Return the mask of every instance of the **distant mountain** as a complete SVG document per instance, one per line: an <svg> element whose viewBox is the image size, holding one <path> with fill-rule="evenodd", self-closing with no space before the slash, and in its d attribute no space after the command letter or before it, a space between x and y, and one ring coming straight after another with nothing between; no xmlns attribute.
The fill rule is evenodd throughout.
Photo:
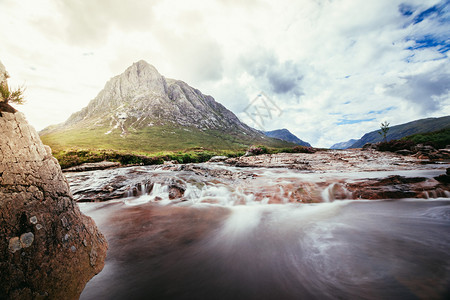
<svg viewBox="0 0 450 300"><path fill-rule="evenodd" d="M419 133L424 133L431 132L439 130L446 128L450 128L450 116L444 116L446 117L434 118L430 118L422 119L403 124L390 127L387 136L387 140L399 139L407 136ZM380 130L376 130L369 133L365 134L362 138L358 140L352 145L348 148L358 148L362 147L365 143L374 143L382 141L382 136L377 132Z"/></svg>
<svg viewBox="0 0 450 300"><path fill-rule="evenodd" d="M350 139L349 141L337 143L331 146L330 149L346 149L352 146L358 140L354 139Z"/></svg>
<svg viewBox="0 0 450 300"><path fill-rule="evenodd" d="M264 134L269 137L273 138L282 139L280 140L291 142L302 146L311 147L311 145L307 142L303 141L286 129L279 129L277 130L269 131L265 131Z"/></svg>
<svg viewBox="0 0 450 300"><path fill-rule="evenodd" d="M65 123L48 127L40 132L43 141L55 149L66 149L72 147L84 148L145 151L183 150L187 148L202 147L216 149L233 149L247 146L256 143L272 146L286 146L286 144L274 139L268 138L260 132L244 124L230 111L211 97L190 86L183 81L165 78L157 71L155 67L142 60L126 69L124 73L114 77L107 82L103 90L82 110L73 114Z"/></svg>

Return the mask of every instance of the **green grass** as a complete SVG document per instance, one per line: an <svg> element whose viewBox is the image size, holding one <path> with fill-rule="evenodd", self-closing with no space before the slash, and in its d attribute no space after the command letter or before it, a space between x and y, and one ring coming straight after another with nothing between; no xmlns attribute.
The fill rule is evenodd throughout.
<svg viewBox="0 0 450 300"><path fill-rule="evenodd" d="M288 147L293 145L279 140L269 138L265 139L258 138L252 139L242 134L236 133L225 133L220 131L214 130L201 131L195 128L187 128L171 126L151 126L135 132L130 131L125 137L121 137L118 129L107 135L105 133L110 129L106 127L102 127L78 129L71 129L61 132L48 133L41 136L43 143L48 145L55 151L60 151L73 148L82 149L113 149L117 151L139 151L147 153L153 153L163 151L182 151L189 148L202 147L214 150L236 150L245 148L252 144L262 144L272 147Z"/></svg>
<svg viewBox="0 0 450 300"><path fill-rule="evenodd" d="M262 146L253 146L248 149L244 148L235 150L216 150L201 148L193 148L182 151L166 151L154 153L117 151L113 150L81 149L75 149L54 151L53 154L58 160L63 169L79 165L85 163L93 163L103 161L111 161L118 162L122 165L149 165L162 164L166 161L175 161L179 163L199 163L208 161L211 157L215 156L238 157L244 155L249 149L251 155L264 154L287 153L311 153L315 150L309 147L298 146L285 148L273 148ZM253 150L258 149L258 151Z"/></svg>
<svg viewBox="0 0 450 300"><path fill-rule="evenodd" d="M122 165L139 164L149 165L154 164L160 164L166 161L174 160L180 163L191 163L208 161L212 156L221 155L229 157L234 157L244 155L250 145L257 144L264 148L265 153L292 152L298 152L299 147L294 144L275 139L258 137L252 138L238 132L226 133L216 130L201 131L195 128L191 128L172 126L154 126L135 131L131 131L124 137L120 137L120 131L116 129L109 134L105 134L109 129L108 127L100 126L93 128L71 129L61 132L46 132L41 137L43 143L51 147L54 155L58 160L62 168L66 168L86 163L98 162L103 160L120 162Z"/></svg>
<svg viewBox="0 0 450 300"><path fill-rule="evenodd" d="M165 161L175 161L179 163L196 163L208 161L212 157L216 155L221 155L229 157L234 157L243 155L246 151L231 151L229 150L215 151L204 149L180 151L176 152L145 153L131 152L124 152L109 150L75 149L73 150L65 150L54 152L53 154L58 160L63 169L79 165L85 163L91 163L103 161L111 161L118 162L122 165L150 165L161 164Z"/></svg>
<svg viewBox="0 0 450 300"><path fill-rule="evenodd" d="M437 149L445 148L447 146L445 145L450 145L450 127L444 129L432 132L412 135L404 138L402 140L412 141L413 143L418 144L425 144L430 145Z"/></svg>

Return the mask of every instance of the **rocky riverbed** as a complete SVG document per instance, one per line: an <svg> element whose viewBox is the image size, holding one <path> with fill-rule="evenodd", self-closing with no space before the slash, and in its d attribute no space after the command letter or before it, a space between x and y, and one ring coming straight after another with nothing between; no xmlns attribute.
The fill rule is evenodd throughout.
<svg viewBox="0 0 450 300"><path fill-rule="evenodd" d="M228 159L220 163L215 162L198 164L151 166L138 166L86 172L66 173L74 198L82 202L92 202L123 198L130 202L153 202L170 203L189 202L193 203L202 202L228 204L243 204L255 201L263 203L314 203L332 201L338 199L371 199L426 198L449 197L450 189L446 168L450 165L443 163L433 163L413 157L384 152L352 150L319 151L313 154L279 154L252 156Z"/></svg>
<svg viewBox="0 0 450 300"><path fill-rule="evenodd" d="M414 157L370 151L320 151L313 154L288 154L264 155L197 164L150 166L140 166L66 174L75 198L83 212L93 218L107 238L110 246L104 270L90 281L81 295L81 299L148 299L361 299L446 299L450 294L450 240L447 233L450 228L450 210L448 164L425 161Z"/></svg>

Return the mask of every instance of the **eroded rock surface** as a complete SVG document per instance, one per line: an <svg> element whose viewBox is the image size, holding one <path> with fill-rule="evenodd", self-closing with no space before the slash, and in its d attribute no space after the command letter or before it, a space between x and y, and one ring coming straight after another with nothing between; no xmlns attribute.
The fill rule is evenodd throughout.
<svg viewBox="0 0 450 300"><path fill-rule="evenodd" d="M290 153L268 154L253 156L244 156L236 158L231 158L225 161L228 164L240 167L256 167L279 168L286 168L310 171L319 172L350 172L373 171L381 171L395 169L399 170L410 169L415 165L419 165L423 160L414 157L397 155L393 153L371 151L349 150L344 151L340 150L332 150L330 151L320 151L313 153Z"/></svg>
<svg viewBox="0 0 450 300"><path fill-rule="evenodd" d="M184 164L157 166L139 166L89 172L69 173L67 177L76 201L87 202L104 201L123 198L125 202L132 204L150 201L170 203L175 204L180 202L195 203L212 203L230 205L258 202L271 204L294 203L313 203L347 199L382 199L450 197L450 185L446 182L448 175L445 175L445 164L425 164L417 158L400 156L392 153L354 150L356 151L319 151L313 154L282 154L254 156L227 160L227 163L238 165L233 167L223 163Z"/></svg>
<svg viewBox="0 0 450 300"><path fill-rule="evenodd" d="M51 154L50 148L43 145L34 129L28 125L22 113L2 112L0 119L0 299L77 299L89 279L102 270L106 253L107 243L104 237L98 230L92 219L82 214L73 199L67 182L56 159Z"/></svg>

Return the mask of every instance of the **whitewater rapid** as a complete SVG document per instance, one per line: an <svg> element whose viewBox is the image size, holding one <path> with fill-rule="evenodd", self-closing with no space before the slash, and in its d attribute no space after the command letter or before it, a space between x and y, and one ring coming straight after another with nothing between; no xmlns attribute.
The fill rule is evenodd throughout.
<svg viewBox="0 0 450 300"><path fill-rule="evenodd" d="M200 182L198 174L163 171L151 169L165 180L154 184L151 191L143 184L134 192L114 200L97 203L79 203L81 210L92 217L109 241L110 246L105 269L90 281L80 299L353 299L449 299L450 292L450 199L439 197L428 199L337 200L332 197L337 182L350 182L365 178L375 178L392 175L434 177L443 170L372 172L349 174L319 174L273 169L252 169L252 185L232 175L228 181ZM318 197L322 197L323 203L307 203L290 202L289 192L295 180L318 187ZM182 199L170 199L168 182L181 181L187 186ZM238 170L222 167L235 174Z"/></svg>

